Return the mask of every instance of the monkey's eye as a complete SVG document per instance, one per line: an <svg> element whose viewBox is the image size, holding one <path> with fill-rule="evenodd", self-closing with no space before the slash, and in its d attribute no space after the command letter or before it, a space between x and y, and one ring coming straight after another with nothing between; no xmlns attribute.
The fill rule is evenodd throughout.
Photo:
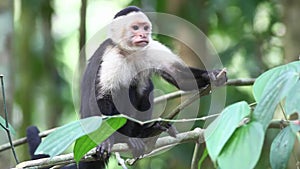
<svg viewBox="0 0 300 169"><path fill-rule="evenodd" d="M149 26L144 26L144 30L147 31L149 30Z"/></svg>
<svg viewBox="0 0 300 169"><path fill-rule="evenodd" d="M140 28L136 25L133 25L132 28L134 30L138 30Z"/></svg>

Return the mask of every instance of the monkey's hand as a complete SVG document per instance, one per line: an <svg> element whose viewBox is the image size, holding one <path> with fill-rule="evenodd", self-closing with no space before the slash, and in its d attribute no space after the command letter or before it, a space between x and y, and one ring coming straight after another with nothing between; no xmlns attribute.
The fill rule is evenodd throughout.
<svg viewBox="0 0 300 169"><path fill-rule="evenodd" d="M177 133L178 133L178 132L175 127L172 124L168 123L160 122L156 122L154 123L150 126L149 126L146 128L145 129L142 136L143 138L156 136L162 133L162 132L166 132L171 136L175 138Z"/></svg>
<svg viewBox="0 0 300 169"><path fill-rule="evenodd" d="M226 76L227 72L225 68L221 70L220 69L216 70L215 70L208 72L208 75L210 79L212 85L215 86L220 86L225 85L225 84L227 81L227 74Z"/></svg>
<svg viewBox="0 0 300 169"><path fill-rule="evenodd" d="M97 159L98 159L105 162L105 163L109 161L108 160L111 154L111 150L115 140L114 141L114 136L112 135L96 147L96 153L94 157Z"/></svg>

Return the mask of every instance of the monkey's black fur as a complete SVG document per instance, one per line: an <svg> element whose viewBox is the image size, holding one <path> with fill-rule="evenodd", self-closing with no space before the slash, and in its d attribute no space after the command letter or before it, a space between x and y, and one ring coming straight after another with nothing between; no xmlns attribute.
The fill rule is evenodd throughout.
<svg viewBox="0 0 300 169"><path fill-rule="evenodd" d="M28 127L26 131L27 135L27 141L29 149L29 153L31 157L32 160L43 158L49 157L49 155L45 155L43 154L39 155L35 155L34 153L37 148L41 142L41 138L39 136L39 132L40 132L37 127L33 126L29 126L31 127Z"/></svg>

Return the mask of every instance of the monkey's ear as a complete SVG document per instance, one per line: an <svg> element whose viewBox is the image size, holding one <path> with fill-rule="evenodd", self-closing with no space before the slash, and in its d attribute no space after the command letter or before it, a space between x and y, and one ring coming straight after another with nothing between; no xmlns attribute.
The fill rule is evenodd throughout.
<svg viewBox="0 0 300 169"><path fill-rule="evenodd" d="M220 70L215 70L208 72L208 75L210 79L212 85L215 86L222 86L226 84L224 83L226 83L228 79L227 78L227 74L226 76L227 72L225 68L221 70L219 69Z"/></svg>

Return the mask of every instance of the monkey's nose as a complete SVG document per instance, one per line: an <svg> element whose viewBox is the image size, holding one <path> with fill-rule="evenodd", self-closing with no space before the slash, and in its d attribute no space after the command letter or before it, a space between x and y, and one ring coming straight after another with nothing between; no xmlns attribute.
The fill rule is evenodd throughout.
<svg viewBox="0 0 300 169"><path fill-rule="evenodd" d="M140 33L139 36L141 38L146 38L147 36L147 34L145 33Z"/></svg>

